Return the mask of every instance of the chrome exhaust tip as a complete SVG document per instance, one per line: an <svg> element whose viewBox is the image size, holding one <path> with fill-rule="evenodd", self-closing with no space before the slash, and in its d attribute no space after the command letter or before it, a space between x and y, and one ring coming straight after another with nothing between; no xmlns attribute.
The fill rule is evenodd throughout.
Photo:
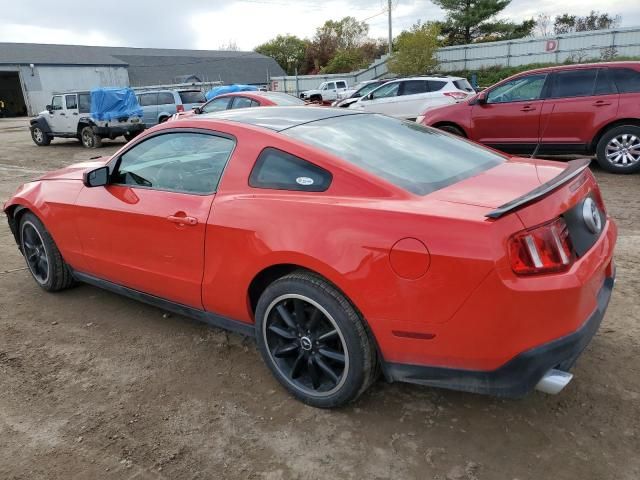
<svg viewBox="0 0 640 480"><path fill-rule="evenodd" d="M553 395L557 394L565 388L568 383L572 380L573 376L571 373L555 369L551 369L545 374L535 387L536 390Z"/></svg>

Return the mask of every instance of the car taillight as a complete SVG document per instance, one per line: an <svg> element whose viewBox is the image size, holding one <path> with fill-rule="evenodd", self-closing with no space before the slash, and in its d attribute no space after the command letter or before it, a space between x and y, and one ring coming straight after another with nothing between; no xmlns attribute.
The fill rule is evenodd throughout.
<svg viewBox="0 0 640 480"><path fill-rule="evenodd" d="M561 217L551 222L514 234L509 240L509 255L513 271L519 275L530 275L566 271L574 260L573 250L566 223Z"/></svg>
<svg viewBox="0 0 640 480"><path fill-rule="evenodd" d="M445 92L443 93L444 95L455 99L456 100L463 100L467 98L467 94L462 92L454 91L450 91L452 92Z"/></svg>
<svg viewBox="0 0 640 480"><path fill-rule="evenodd" d="M184 105L180 104L179 104L175 106L177 107L176 108L177 112L182 112L186 111L184 109Z"/></svg>

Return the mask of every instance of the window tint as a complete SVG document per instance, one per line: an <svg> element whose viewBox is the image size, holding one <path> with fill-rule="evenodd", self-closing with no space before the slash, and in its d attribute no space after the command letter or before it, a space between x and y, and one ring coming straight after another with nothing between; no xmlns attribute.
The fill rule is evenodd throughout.
<svg viewBox="0 0 640 480"><path fill-rule="evenodd" d="M336 84L337 84L337 88L347 88L346 82L342 81L337 81Z"/></svg>
<svg viewBox="0 0 640 480"><path fill-rule="evenodd" d="M475 91L469 82L465 79L462 79L458 80L454 80L453 83L456 87L457 88L461 90L473 93Z"/></svg>
<svg viewBox="0 0 640 480"><path fill-rule="evenodd" d="M305 101L295 96L280 92L263 92L264 97L276 103L277 105L284 106L305 105Z"/></svg>
<svg viewBox="0 0 640 480"><path fill-rule="evenodd" d="M206 99L204 95L201 91L180 91L179 95L183 104L202 103L206 102Z"/></svg>
<svg viewBox="0 0 640 480"><path fill-rule="evenodd" d="M434 129L429 129L413 122L405 122L381 115L348 115L320 120L286 129L282 133L331 153L360 168L414 194L424 195L474 175L504 162L504 157L465 140L456 138Z"/></svg>
<svg viewBox="0 0 640 480"><path fill-rule="evenodd" d="M351 96L354 98L358 98L366 95L378 87L382 85L383 85L384 82L373 82L362 87L358 90Z"/></svg>
<svg viewBox="0 0 640 480"><path fill-rule="evenodd" d="M79 94L78 99L79 97L79 113L90 113L91 107L91 105L90 94Z"/></svg>
<svg viewBox="0 0 640 480"><path fill-rule="evenodd" d="M246 97L242 97L238 96L234 97L233 101L232 106L233 109L242 108L247 108L252 106L252 100Z"/></svg>
<svg viewBox="0 0 640 480"><path fill-rule="evenodd" d="M77 97L74 93L74 95L67 95L65 96L66 108L69 109L76 109L78 108L77 101Z"/></svg>
<svg viewBox="0 0 640 480"><path fill-rule="evenodd" d="M335 89L335 84L336 83L331 82L327 83L324 89L325 90L331 90Z"/></svg>
<svg viewBox="0 0 640 480"><path fill-rule="evenodd" d="M395 97L398 93L399 88L400 86L400 82L396 82L392 83L386 84L371 93L373 99L392 97Z"/></svg>
<svg viewBox="0 0 640 480"><path fill-rule="evenodd" d="M230 100L233 98L231 97L224 97L218 98L212 100L205 104L202 108L203 113L210 113L225 110L228 108Z"/></svg>
<svg viewBox="0 0 640 480"><path fill-rule="evenodd" d="M546 74L538 74L518 78L507 82L491 90L488 94L487 99L487 103L503 103L519 101L525 101L536 100L540 98L546 78Z"/></svg>
<svg viewBox="0 0 640 480"><path fill-rule="evenodd" d="M62 110L63 106L62 100L62 96L55 96L52 98L52 102L51 104L52 110Z"/></svg>
<svg viewBox="0 0 640 480"><path fill-rule="evenodd" d="M175 104L175 100L173 94L169 92L159 92L158 95L158 99L157 101L158 105L173 104Z"/></svg>
<svg viewBox="0 0 640 480"><path fill-rule="evenodd" d="M619 93L629 93L640 92L640 72L627 68L610 68L609 71L617 87Z"/></svg>
<svg viewBox="0 0 640 480"><path fill-rule="evenodd" d="M112 183L197 194L209 194L216 190L224 168L236 143L229 138L197 133L168 133L150 138L136 145L124 153L120 158L117 169L112 178Z"/></svg>
<svg viewBox="0 0 640 480"><path fill-rule="evenodd" d="M251 107L257 107L261 105L256 101L254 100L251 100L250 108Z"/></svg>
<svg viewBox="0 0 640 480"><path fill-rule="evenodd" d="M400 95L411 95L425 93L427 92L427 85L426 81L422 80L412 80L408 81L401 82L401 87Z"/></svg>
<svg viewBox="0 0 640 480"><path fill-rule="evenodd" d="M616 94L617 91L610 77L608 69L604 68L600 68L597 73L595 86L594 91L594 95Z"/></svg>
<svg viewBox="0 0 640 480"><path fill-rule="evenodd" d="M432 80L428 80L427 82L429 91L433 92L441 90L447 83L446 81Z"/></svg>
<svg viewBox="0 0 640 480"><path fill-rule="evenodd" d="M250 175L249 185L256 188L317 192L324 191L329 187L332 178L329 172L305 160L275 148L266 148L260 154Z"/></svg>
<svg viewBox="0 0 640 480"><path fill-rule="evenodd" d="M157 93L149 93L145 94L141 94L139 98L139 102L140 106L152 106L157 105Z"/></svg>
<svg viewBox="0 0 640 480"><path fill-rule="evenodd" d="M597 69L580 69L576 70L572 70L555 72L550 95L551 98L577 97L584 96L589 96L593 94L596 79Z"/></svg>

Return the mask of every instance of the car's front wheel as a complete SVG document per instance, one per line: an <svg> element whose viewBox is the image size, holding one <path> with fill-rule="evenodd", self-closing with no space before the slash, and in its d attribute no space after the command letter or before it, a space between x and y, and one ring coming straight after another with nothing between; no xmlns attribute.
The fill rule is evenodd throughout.
<svg viewBox="0 0 640 480"><path fill-rule="evenodd" d="M40 287L48 291L57 291L70 287L74 282L72 274L51 236L39 219L31 213L26 213L21 218L19 228L21 249L26 261L28 268L34 279Z"/></svg>
<svg viewBox="0 0 640 480"><path fill-rule="evenodd" d="M48 146L51 142L51 136L44 132L41 127L37 126L33 126L31 129L31 133L32 139L36 145L41 146Z"/></svg>
<svg viewBox="0 0 640 480"><path fill-rule="evenodd" d="M640 171L640 127L633 125L623 125L618 127L613 128L605 133L599 141L596 150L596 157L599 164L603 169L613 173L632 173Z"/></svg>
<svg viewBox="0 0 640 480"><path fill-rule="evenodd" d="M319 277L304 271L298 271L278 279L268 287L260 297L256 310L256 333L258 346L263 358L279 382L298 399L314 407L328 408L340 406L358 398L376 378L376 352L372 341L359 314L344 296L334 287Z"/></svg>
<svg viewBox="0 0 640 480"><path fill-rule="evenodd" d="M102 138L96 134L91 126L85 126L81 131L81 136L80 134L81 141L84 147L89 148L97 148L101 147L102 143Z"/></svg>

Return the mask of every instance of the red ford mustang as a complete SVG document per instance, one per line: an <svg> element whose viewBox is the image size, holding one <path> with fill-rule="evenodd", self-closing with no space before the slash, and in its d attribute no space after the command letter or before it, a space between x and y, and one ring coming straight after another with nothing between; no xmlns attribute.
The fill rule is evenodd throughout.
<svg viewBox="0 0 640 480"><path fill-rule="evenodd" d="M359 397L381 371L386 379L505 396L522 396L535 387L557 393L572 377L567 371L596 332L607 307L615 275L612 257L618 229L605 211L597 185L585 162L560 163L509 158L443 132L374 114L305 107L276 107L238 110L162 124L146 131L111 157L69 166L22 186L4 206L13 233L37 284L49 292L64 289L81 280L209 323L255 337L262 356L277 379L296 397L316 407L334 407Z"/></svg>

